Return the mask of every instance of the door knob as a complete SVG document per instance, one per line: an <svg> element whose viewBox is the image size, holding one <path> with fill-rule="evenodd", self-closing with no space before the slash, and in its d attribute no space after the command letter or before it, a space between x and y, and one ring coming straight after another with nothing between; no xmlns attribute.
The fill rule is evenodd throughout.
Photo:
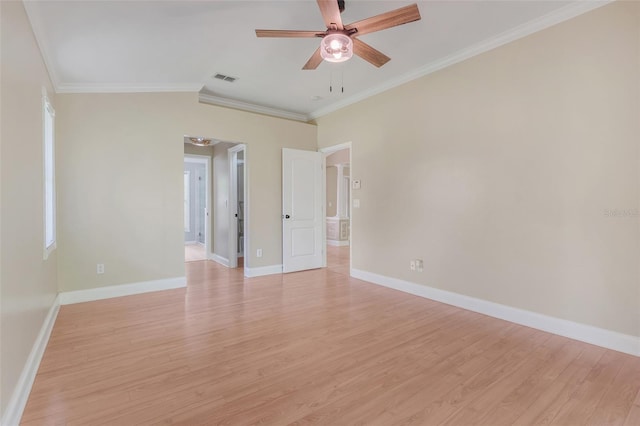
<svg viewBox="0 0 640 426"><path fill-rule="evenodd" d="M285 214L285 219L289 219L290 217L291 216L287 214L286 216Z"/></svg>

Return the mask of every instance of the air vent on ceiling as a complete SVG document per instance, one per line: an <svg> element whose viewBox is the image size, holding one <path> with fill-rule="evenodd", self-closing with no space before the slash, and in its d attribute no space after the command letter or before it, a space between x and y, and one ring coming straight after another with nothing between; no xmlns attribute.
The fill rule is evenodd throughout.
<svg viewBox="0 0 640 426"><path fill-rule="evenodd" d="M218 73L213 76L216 79L225 80L223 81L231 82L231 83L237 80L237 78Z"/></svg>

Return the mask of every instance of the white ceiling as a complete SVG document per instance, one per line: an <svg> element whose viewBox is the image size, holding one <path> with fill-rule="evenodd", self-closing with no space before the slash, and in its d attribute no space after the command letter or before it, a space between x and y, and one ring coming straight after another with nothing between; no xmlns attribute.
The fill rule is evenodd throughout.
<svg viewBox="0 0 640 426"><path fill-rule="evenodd" d="M201 91L210 102L283 115L302 120L318 116L386 89L567 19L604 3L593 2L504 0L498 1L417 1L423 20L360 37L366 42L391 57L391 61L379 69L356 57L342 64L322 63L315 71L302 71L302 67L318 45L319 39L257 38L254 29L325 30L315 0L283 1L54 1L27 1L26 9L58 92ZM345 24L407 5L415 2L348 0L342 18ZM216 72L239 78L231 83L211 78Z"/></svg>

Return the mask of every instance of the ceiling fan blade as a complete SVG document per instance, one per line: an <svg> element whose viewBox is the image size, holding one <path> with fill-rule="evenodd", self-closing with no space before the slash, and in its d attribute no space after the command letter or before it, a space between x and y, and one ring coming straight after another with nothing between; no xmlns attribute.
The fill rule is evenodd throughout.
<svg viewBox="0 0 640 426"><path fill-rule="evenodd" d="M380 67L388 62L391 58L362 41L356 38L353 38L353 51L354 53L372 64L377 67Z"/></svg>
<svg viewBox="0 0 640 426"><path fill-rule="evenodd" d="M327 28L331 29L335 26L337 30L342 30L344 27L341 19L340 12L337 0L317 0L318 5L324 21Z"/></svg>
<svg viewBox="0 0 640 426"><path fill-rule="evenodd" d="M345 29L349 30L353 29L357 29L357 32L352 35L357 36L378 31L400 25L415 21L422 19L421 18L417 4L407 6L369 18L346 25Z"/></svg>
<svg viewBox="0 0 640 426"><path fill-rule="evenodd" d="M256 29L255 31L257 37L274 37L297 38L304 38L323 37L325 32L319 31L309 31L287 30L270 30Z"/></svg>
<svg viewBox="0 0 640 426"><path fill-rule="evenodd" d="M316 69L323 60L322 56L321 55L320 47L319 46L307 62L303 67L302 69L305 70L312 70Z"/></svg>

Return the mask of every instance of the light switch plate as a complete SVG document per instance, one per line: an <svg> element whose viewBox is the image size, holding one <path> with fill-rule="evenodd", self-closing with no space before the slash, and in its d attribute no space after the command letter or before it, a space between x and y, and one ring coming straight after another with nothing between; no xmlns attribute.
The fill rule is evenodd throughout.
<svg viewBox="0 0 640 426"><path fill-rule="evenodd" d="M358 179L354 179L352 182L352 189L356 190L361 188L361 181Z"/></svg>

